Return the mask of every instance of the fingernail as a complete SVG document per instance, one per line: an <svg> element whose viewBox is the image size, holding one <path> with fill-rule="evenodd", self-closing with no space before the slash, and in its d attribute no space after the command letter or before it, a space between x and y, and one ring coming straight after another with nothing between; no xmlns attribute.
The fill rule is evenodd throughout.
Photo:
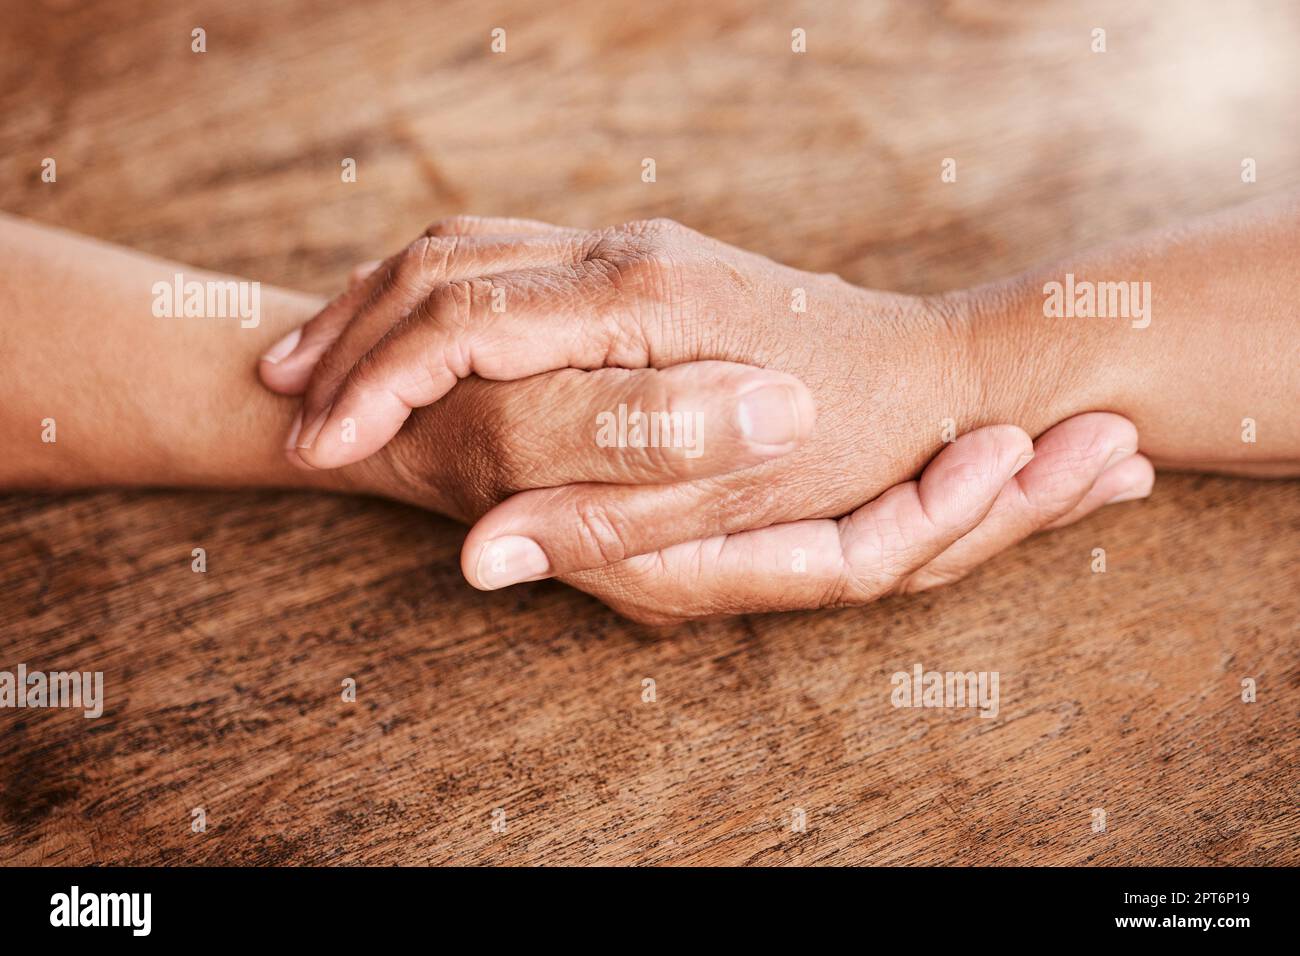
<svg viewBox="0 0 1300 956"><path fill-rule="evenodd" d="M302 336L302 328L298 327L278 341L262 356L262 360L272 364L276 364L291 354L296 348Z"/></svg>
<svg viewBox="0 0 1300 956"><path fill-rule="evenodd" d="M299 437L296 447L300 449L311 449L328 417L332 407L332 402L304 429Z"/></svg>
<svg viewBox="0 0 1300 956"><path fill-rule="evenodd" d="M1034 457L1034 453L1032 451L1022 455L1018 460L1011 476L1013 476L1023 469Z"/></svg>
<svg viewBox="0 0 1300 956"><path fill-rule="evenodd" d="M302 410L300 409L294 419L284 447L286 451L290 451L296 447L296 443L302 424Z"/></svg>
<svg viewBox="0 0 1300 956"><path fill-rule="evenodd" d="M1135 453L1136 449L1132 448L1115 448L1112 452L1105 465L1103 471L1108 469L1119 462L1131 456Z"/></svg>
<svg viewBox="0 0 1300 956"><path fill-rule="evenodd" d="M528 537L517 535L507 535L489 541L482 547L476 566L476 575L481 586L490 590L504 587L548 574L550 569L549 561L539 545Z"/></svg>
<svg viewBox="0 0 1300 956"><path fill-rule="evenodd" d="M799 437L799 411L793 389L785 385L768 385L757 388L741 397L737 412L740 431L747 440L754 444L776 446L794 443Z"/></svg>
<svg viewBox="0 0 1300 956"><path fill-rule="evenodd" d="M1145 498L1150 495L1150 489L1143 490L1139 488L1123 492L1113 497L1106 502L1107 505Z"/></svg>

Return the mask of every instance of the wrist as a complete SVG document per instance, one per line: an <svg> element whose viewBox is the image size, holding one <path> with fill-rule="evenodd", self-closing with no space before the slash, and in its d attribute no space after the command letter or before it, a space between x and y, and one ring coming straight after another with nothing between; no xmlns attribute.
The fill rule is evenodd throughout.
<svg viewBox="0 0 1300 956"><path fill-rule="evenodd" d="M223 462L231 471L221 483L255 486L335 491L366 491L353 469L315 470L293 463L286 451L287 438L294 419L301 407L302 397L277 394L263 385L257 371L260 359L270 345L309 320L325 304L320 298L277 289L264 290L263 318L257 334L237 350L237 367L225 372L236 383L235 390L244 397L237 412L217 413L212 432L201 445L199 453L209 458L219 449L231 443L228 437L231 431L239 430L245 437Z"/></svg>
<svg viewBox="0 0 1300 956"><path fill-rule="evenodd" d="M301 403L299 397L275 394L264 387L257 376L258 359L270 344L311 317L323 304L319 298L265 285L261 286L258 322L250 327L201 319L155 320L148 343L149 384L137 392L138 415L120 418L122 434L108 434L99 458L102 467L94 482L99 484L351 490L338 473L313 471L292 465L283 451L287 433Z"/></svg>
<svg viewBox="0 0 1300 956"><path fill-rule="evenodd" d="M1088 411L1119 410L1122 389L1113 362L1107 355L1107 341L1083 326L1068 327L1044 317L1042 283L1035 278L1020 276L1009 280L926 298L928 308L939 313L961 345L964 369L962 386L968 399L966 422L959 423L963 430L993 424L1015 424L1035 436L1066 418Z"/></svg>

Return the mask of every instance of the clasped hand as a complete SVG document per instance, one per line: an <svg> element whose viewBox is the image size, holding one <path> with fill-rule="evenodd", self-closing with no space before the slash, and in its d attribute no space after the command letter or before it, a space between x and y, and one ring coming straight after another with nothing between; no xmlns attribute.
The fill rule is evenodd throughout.
<svg viewBox="0 0 1300 956"><path fill-rule="evenodd" d="M1032 437L1010 421L1033 397L1031 384L975 346L978 314L958 297L916 297L857 288L832 275L804 273L661 219L590 232L523 220L462 217L437 223L400 253L357 269L347 289L310 321L274 346L260 362L260 378L273 391L303 398L284 452L305 469L349 468L354 486L415 504L472 524L461 555L464 575L477 588L492 589L553 576L589 592L631 618L653 623L756 611L852 605L948 582L1030 534L1076 521L1106 503L1148 495L1154 477L1129 420L1103 411L1075 415Z"/></svg>

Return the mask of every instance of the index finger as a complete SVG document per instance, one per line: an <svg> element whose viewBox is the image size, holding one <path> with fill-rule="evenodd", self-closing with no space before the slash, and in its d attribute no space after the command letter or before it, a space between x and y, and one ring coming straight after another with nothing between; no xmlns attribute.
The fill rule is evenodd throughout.
<svg viewBox="0 0 1300 956"><path fill-rule="evenodd" d="M333 468L362 460L385 445L400 428L413 409L431 404L447 393L458 380L473 374L490 380L513 380L560 369L637 368L671 364L695 358L679 342L674 353L657 350L653 331L662 317L651 293L610 275L610 263L587 259L572 265L458 280L440 285L356 364L332 397L304 404L303 427L295 442L299 458L313 468Z"/></svg>

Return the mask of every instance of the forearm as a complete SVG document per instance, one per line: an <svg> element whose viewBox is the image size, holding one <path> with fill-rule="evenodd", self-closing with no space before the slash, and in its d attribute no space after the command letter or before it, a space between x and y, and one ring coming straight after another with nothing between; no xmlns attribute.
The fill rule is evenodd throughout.
<svg viewBox="0 0 1300 956"><path fill-rule="evenodd" d="M1246 207L1168 232L1119 243L956 297L969 320L979 367L986 370L985 405L995 420L1018 422L1035 434L1068 416L1087 410L1111 410L1132 419L1142 437L1142 450L1159 465L1178 468L1203 468L1263 475L1300 474L1300 269L1300 199ZM1125 309L1123 290L1102 283L1127 283L1129 300Z"/></svg>
<svg viewBox="0 0 1300 956"><path fill-rule="evenodd" d="M97 485L303 486L337 482L335 477L311 475L288 464L279 446L297 403L262 389L255 372L258 355L278 337L307 319L320 305L316 298L266 286L258 288L257 318L185 316L184 301L170 303L173 317L156 315L169 304L159 301L157 282L174 287L176 274L200 282L234 280L10 217L0 215L0 304L6 344L0 355L0 437L7 454L0 459L0 487L60 488Z"/></svg>

